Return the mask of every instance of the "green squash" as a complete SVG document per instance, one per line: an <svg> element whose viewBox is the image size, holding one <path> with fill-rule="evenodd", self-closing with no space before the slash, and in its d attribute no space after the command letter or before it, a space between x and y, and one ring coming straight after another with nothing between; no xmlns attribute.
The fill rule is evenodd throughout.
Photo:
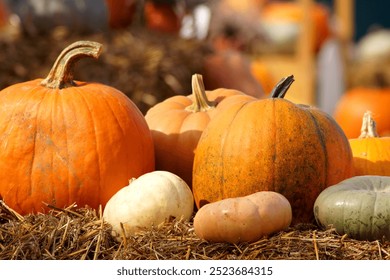
<svg viewBox="0 0 390 280"><path fill-rule="evenodd" d="M365 176L356 176L345 180L322 191L315 201L314 208L314 212L315 218L318 224L323 227L333 226L340 235L346 234L350 237L359 240L380 240L383 238L390 241L390 176L379 176L367 175Z"/></svg>

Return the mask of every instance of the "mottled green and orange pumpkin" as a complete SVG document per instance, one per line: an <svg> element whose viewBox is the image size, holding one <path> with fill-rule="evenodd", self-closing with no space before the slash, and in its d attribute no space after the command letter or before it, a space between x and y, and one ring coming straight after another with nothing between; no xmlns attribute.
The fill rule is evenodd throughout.
<svg viewBox="0 0 390 280"><path fill-rule="evenodd" d="M227 198L245 196L260 191L275 191L285 196L291 202L294 223L311 221L313 217L313 205L316 198L323 189L340 181L352 176L352 152L347 138L341 129L331 116L316 108L304 105L297 105L283 98L293 79L291 75L276 86L270 98L238 102L228 108L212 119L200 138L195 154L193 170L193 191L196 204L199 208L208 203Z"/></svg>
<svg viewBox="0 0 390 280"><path fill-rule="evenodd" d="M101 51L101 44L88 41L79 41L66 48L60 55L46 79L38 79L13 85L0 91L0 195L6 204L21 214L47 211L45 203L64 208L75 202L80 207L87 205L94 208L104 205L114 193L128 184L129 179L154 170L154 151L151 133L141 112L129 98L117 89L102 84L77 81L73 80L72 67L77 60L86 57L98 57Z"/></svg>

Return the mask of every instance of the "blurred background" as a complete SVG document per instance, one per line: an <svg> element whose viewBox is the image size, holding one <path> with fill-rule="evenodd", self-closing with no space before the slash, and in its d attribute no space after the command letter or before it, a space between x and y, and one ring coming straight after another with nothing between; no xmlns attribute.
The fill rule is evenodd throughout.
<svg viewBox="0 0 390 280"><path fill-rule="evenodd" d="M198 73L203 75L206 89L210 90L221 87L234 88L260 98L266 98L274 86L282 77L293 74L296 80L286 97L294 102L317 106L334 117L350 139L360 134L361 119L365 111L372 110L380 136L390 135L390 19L388 15L390 0L297 0L293 1L259 0L76 0L0 0L0 90L12 84L46 76L61 50L76 40L94 40L104 44L104 52L98 61L86 60L77 65L75 77L79 80L100 82L117 88L131 98L144 114L152 106L170 96L191 94L191 74Z"/></svg>

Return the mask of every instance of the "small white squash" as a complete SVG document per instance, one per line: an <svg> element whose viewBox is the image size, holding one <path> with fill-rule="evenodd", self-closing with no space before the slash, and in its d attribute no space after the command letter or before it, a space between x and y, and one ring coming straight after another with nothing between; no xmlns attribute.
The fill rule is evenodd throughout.
<svg viewBox="0 0 390 280"><path fill-rule="evenodd" d="M113 227L113 235L117 237L121 236L121 223L123 224L124 234L128 237L138 231L144 229L149 229L163 223L171 217L178 219L189 220L193 213L194 201L192 193L188 185L179 177L171 172L163 171L153 171L130 181L129 185L121 189L115 194L111 198L106 205L103 214L103 219Z"/></svg>

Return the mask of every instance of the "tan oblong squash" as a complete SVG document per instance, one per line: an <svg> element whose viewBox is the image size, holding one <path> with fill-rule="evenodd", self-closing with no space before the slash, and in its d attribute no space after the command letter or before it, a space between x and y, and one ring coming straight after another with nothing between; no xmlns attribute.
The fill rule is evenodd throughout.
<svg viewBox="0 0 390 280"><path fill-rule="evenodd" d="M199 208L208 203L227 198L243 196L260 191L274 191L280 193L286 197L292 205L294 222L308 222L314 219L312 209L315 200L319 193L327 187L352 176L352 154L348 139L332 117L315 107L295 104L282 98L294 78L288 77L275 88L272 98L244 102L233 105L210 121L199 141L195 155L193 171L193 192L196 203Z"/></svg>
<svg viewBox="0 0 390 280"><path fill-rule="evenodd" d="M358 138L349 139L353 155L354 171L356 176L367 175L375 175L390 176L390 137L380 137L377 132L376 127L376 123L370 111L368 111L364 114L362 123L361 134Z"/></svg>
<svg viewBox="0 0 390 280"><path fill-rule="evenodd" d="M291 206L288 200L281 194L274 192L264 191L266 192L258 192L244 197L230 198L225 199L205 205L197 212L194 218L194 228L196 235L203 239L214 242L227 242L231 243L248 242L253 242L260 239L260 238L285 229L290 225L292 218Z"/></svg>

